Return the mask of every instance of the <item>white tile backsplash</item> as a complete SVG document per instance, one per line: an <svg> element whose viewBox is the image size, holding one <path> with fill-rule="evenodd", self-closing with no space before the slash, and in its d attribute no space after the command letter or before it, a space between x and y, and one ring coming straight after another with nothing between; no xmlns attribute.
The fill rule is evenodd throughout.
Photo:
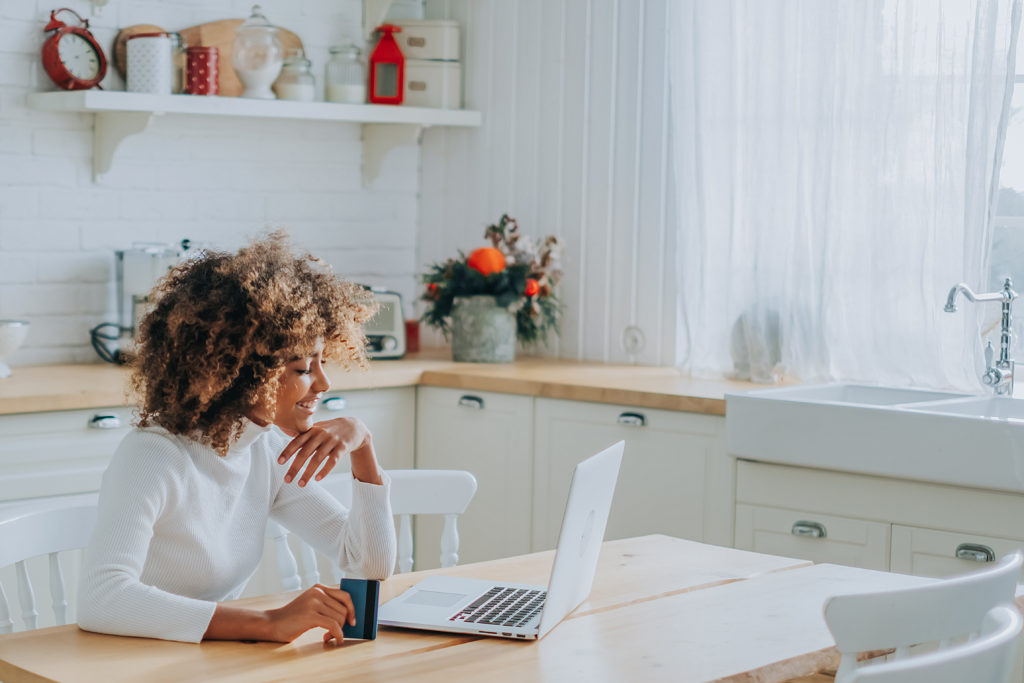
<svg viewBox="0 0 1024 683"><path fill-rule="evenodd" d="M360 282L398 289L410 303L417 291L416 261L420 152L416 145L394 150L385 160L379 177L369 188L363 188L361 130L357 124L192 116L156 116L146 132L124 140L110 171L98 185L92 180L94 115L39 112L24 106L28 92L55 89L42 69L38 55L52 3L27 0L0 0L0 317L26 318L34 322L24 346L12 358L14 365L96 361L87 331L100 322L117 320L114 251L138 241L178 242L185 237L228 249L278 226L290 229L297 246L322 256L342 274ZM85 0L64 3L88 19L109 60L118 28L148 22L173 31L208 21L247 17L252 1L233 0L116 0L94 16ZM361 0L266 0L261 3L269 19L303 38L321 93L328 46L361 39ZM396 0L392 10L411 17L422 11L421 0ZM124 83L111 64L103 87L120 90Z"/></svg>

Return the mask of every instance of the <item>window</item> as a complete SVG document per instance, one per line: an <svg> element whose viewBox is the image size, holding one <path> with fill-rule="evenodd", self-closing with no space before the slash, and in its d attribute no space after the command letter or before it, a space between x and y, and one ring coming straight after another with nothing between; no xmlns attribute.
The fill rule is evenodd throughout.
<svg viewBox="0 0 1024 683"><path fill-rule="evenodd" d="M1016 291L1024 292L1024 46L1018 43L1014 92L1012 97L999 180L999 187L992 222L992 249L990 254L988 282L985 291L996 291L1001 289L1004 278L1011 277ZM1019 301L1016 306L1013 334L1013 355L1019 357L1024 354L1024 302ZM994 347L998 348L998 325L988 324L987 328ZM993 306L993 311L985 317L998 322L998 308Z"/></svg>

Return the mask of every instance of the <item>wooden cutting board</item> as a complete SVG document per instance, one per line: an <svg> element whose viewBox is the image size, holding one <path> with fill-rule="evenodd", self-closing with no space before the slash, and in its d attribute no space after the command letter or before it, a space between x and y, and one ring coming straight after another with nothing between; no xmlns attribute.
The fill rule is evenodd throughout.
<svg viewBox="0 0 1024 683"><path fill-rule="evenodd" d="M219 54L219 94L223 96L239 96L244 89L231 64L231 58L236 29L243 23L244 19L227 19L202 24L179 31L186 46L200 46L217 47ZM115 41L115 64L120 74L125 75L126 53L125 41L131 36L140 33L165 31L165 29L152 25L141 24L128 27L120 31ZM291 49L303 49L302 40L294 33L279 27L278 36L284 46L285 54Z"/></svg>

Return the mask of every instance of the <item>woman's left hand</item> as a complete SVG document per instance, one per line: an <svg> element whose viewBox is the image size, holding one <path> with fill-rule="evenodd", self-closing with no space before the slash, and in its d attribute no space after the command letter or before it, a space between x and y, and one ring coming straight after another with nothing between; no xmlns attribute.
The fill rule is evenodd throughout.
<svg viewBox="0 0 1024 683"><path fill-rule="evenodd" d="M312 477L320 481L335 467L342 456L351 454L353 475L359 480L380 484L380 479L370 433L365 424L357 418L341 417L315 423L311 428L292 439L279 456L278 462L282 464L295 457L285 477L285 482L293 481L305 464L306 468L298 482L299 486L305 486Z"/></svg>

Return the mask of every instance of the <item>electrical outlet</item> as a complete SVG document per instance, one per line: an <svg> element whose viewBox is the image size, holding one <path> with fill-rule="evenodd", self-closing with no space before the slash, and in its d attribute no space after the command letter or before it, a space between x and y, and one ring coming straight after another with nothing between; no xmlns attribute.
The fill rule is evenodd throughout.
<svg viewBox="0 0 1024 683"><path fill-rule="evenodd" d="M640 327L633 325L627 325L623 331L621 341L623 350L630 355L636 355L642 352L646 344L645 334Z"/></svg>

